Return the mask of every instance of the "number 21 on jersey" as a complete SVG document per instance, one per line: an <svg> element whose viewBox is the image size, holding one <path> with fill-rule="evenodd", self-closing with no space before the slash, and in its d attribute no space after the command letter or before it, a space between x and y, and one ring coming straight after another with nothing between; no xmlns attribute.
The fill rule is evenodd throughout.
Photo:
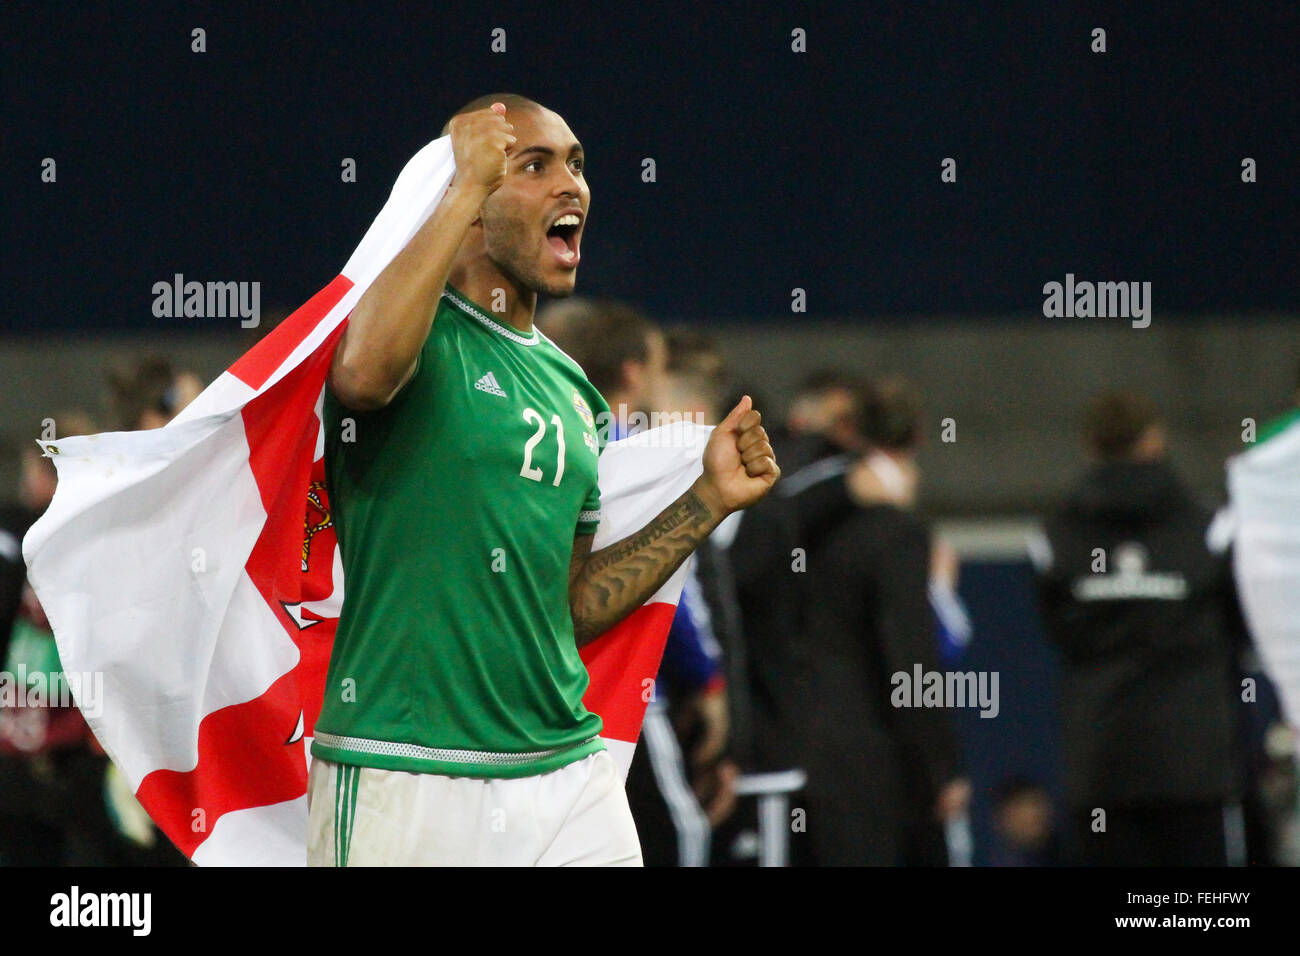
<svg viewBox="0 0 1300 956"><path fill-rule="evenodd" d="M525 444L523 463L520 473L521 476L535 481L543 481L543 471L541 467L532 465L533 450L545 435L547 424L542 415L532 408L525 408L522 413L524 420L536 426L536 431ZM551 416L551 423L555 426L558 444L557 467L552 484L557 487L560 485L564 471L565 455L565 444L562 420L557 413Z"/></svg>

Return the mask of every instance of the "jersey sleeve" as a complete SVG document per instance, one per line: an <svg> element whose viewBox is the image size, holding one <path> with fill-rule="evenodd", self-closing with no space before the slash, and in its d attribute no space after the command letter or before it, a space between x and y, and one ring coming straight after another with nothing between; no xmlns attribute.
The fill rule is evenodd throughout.
<svg viewBox="0 0 1300 956"><path fill-rule="evenodd" d="M593 485L585 500L579 515L576 527L576 533L580 535L594 534L599 524L601 507L599 481L597 480Z"/></svg>
<svg viewBox="0 0 1300 956"><path fill-rule="evenodd" d="M594 534L599 523L601 505L599 483L598 477L584 501L575 532L580 535ZM589 399L595 411L594 421L595 425L595 439L597 443L597 457L603 454L608 438L609 409L600 393L587 383L589 391Z"/></svg>

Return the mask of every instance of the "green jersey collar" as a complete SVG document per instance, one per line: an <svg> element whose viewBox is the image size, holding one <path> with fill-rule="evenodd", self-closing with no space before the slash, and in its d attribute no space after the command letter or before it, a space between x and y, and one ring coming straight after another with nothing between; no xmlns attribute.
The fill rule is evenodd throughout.
<svg viewBox="0 0 1300 956"><path fill-rule="evenodd" d="M537 345L540 341L538 330L534 326L530 336L525 336L501 323L494 320L480 310L461 293L446 283L442 296L463 312L491 331L495 332L516 343L527 346Z"/></svg>

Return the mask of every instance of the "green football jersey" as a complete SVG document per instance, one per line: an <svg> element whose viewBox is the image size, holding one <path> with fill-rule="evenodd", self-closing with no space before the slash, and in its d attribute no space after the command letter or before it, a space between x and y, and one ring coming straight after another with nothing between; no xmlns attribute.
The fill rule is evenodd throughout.
<svg viewBox="0 0 1300 956"><path fill-rule="evenodd" d="M601 719L581 704L589 680L576 648L567 592L574 535L594 533L600 517L597 466L602 436L596 424L609 408L577 364L535 329L527 336L495 320L448 286L411 379L386 408L360 413L342 406L327 388L324 404L327 485L345 576L343 604L311 753L336 762L385 769L480 777L518 777L550 771L600 750Z"/></svg>

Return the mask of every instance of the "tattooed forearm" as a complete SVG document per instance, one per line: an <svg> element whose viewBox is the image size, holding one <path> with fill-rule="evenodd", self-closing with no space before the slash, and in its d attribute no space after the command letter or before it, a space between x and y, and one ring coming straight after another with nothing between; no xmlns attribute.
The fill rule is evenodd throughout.
<svg viewBox="0 0 1300 956"><path fill-rule="evenodd" d="M722 519L691 489L674 501L640 531L587 557L581 568L571 574L570 601L577 645L582 646L604 633L645 602L672 574Z"/></svg>

